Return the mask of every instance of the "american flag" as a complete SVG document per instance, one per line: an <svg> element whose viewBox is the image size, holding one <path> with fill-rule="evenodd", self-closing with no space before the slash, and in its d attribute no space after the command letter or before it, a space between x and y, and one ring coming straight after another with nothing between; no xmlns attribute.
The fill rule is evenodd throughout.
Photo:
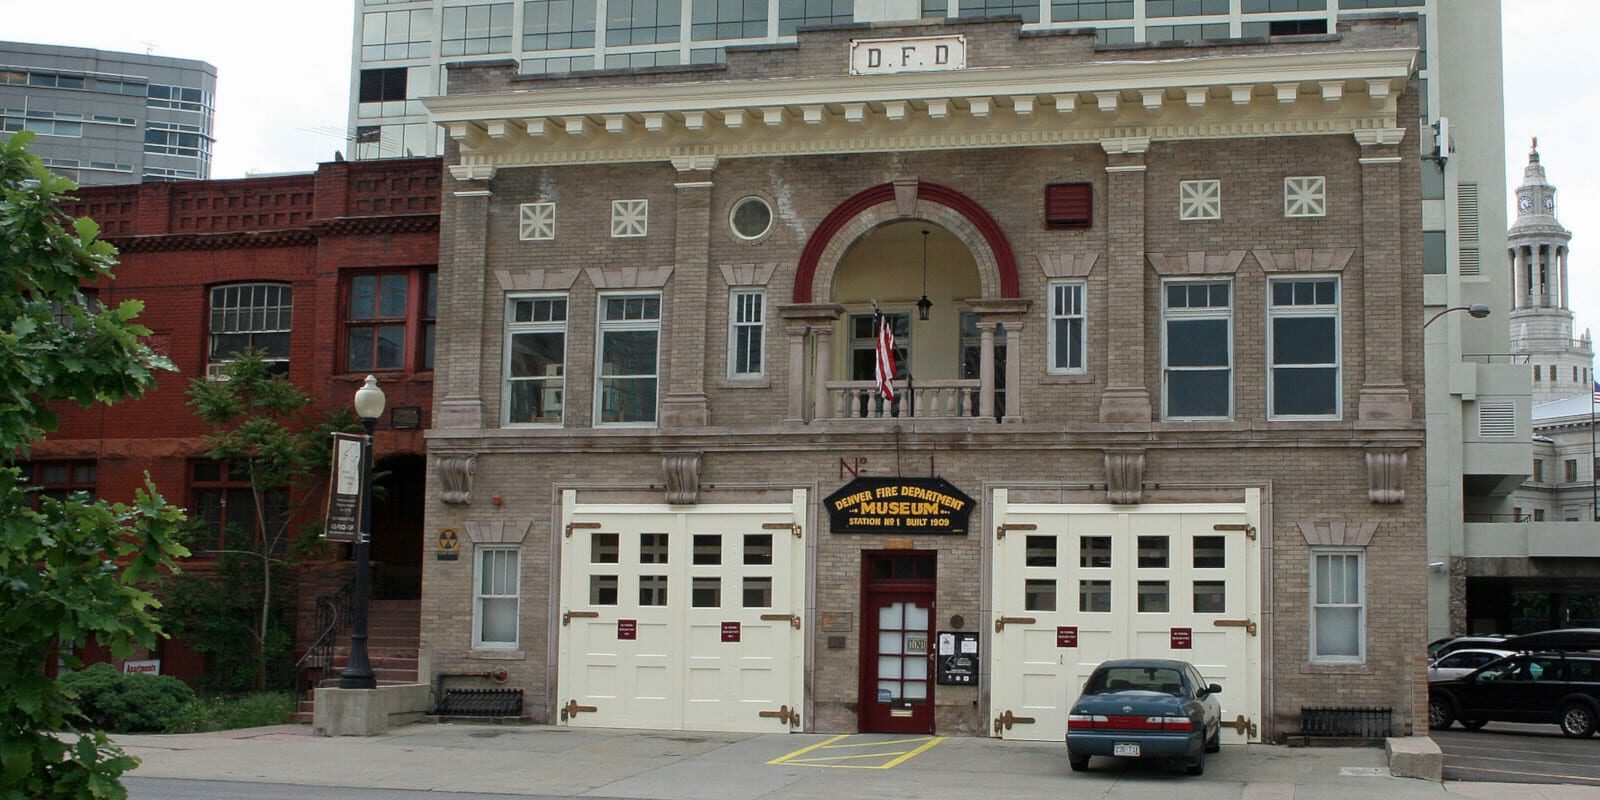
<svg viewBox="0 0 1600 800"><path fill-rule="evenodd" d="M896 374L895 343L891 321L879 310L875 310L875 322L877 329L875 349L875 371L876 387L880 395L886 400L892 403L896 398L893 380Z"/></svg>
<svg viewBox="0 0 1600 800"><path fill-rule="evenodd" d="M1593 383L1593 393L1591 399L1591 404L1593 405L1600 404L1600 381L1598 381Z"/></svg>

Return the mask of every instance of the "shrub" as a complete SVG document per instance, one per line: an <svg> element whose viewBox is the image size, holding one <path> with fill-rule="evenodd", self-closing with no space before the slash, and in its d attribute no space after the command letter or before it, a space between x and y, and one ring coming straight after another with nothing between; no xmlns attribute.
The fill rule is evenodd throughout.
<svg viewBox="0 0 1600 800"><path fill-rule="evenodd" d="M79 710L95 727L115 732L153 732L166 730L196 698L192 689L174 677L144 674L121 674L109 664L99 663L81 671L63 676L61 682L66 689L76 695Z"/></svg>
<svg viewBox="0 0 1600 800"><path fill-rule="evenodd" d="M265 726L285 723L295 708L295 697L287 692L259 692L236 697L214 697L198 699L184 707L182 712L166 730L171 733L189 733Z"/></svg>

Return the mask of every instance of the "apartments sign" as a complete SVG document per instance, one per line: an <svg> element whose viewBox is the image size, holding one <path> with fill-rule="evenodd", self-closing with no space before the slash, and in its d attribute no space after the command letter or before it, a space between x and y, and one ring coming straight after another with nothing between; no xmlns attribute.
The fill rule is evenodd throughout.
<svg viewBox="0 0 1600 800"><path fill-rule="evenodd" d="M960 70L965 68L965 35L942 35L938 36L885 39L852 40L850 44L850 72L854 75L885 74L908 72Z"/></svg>

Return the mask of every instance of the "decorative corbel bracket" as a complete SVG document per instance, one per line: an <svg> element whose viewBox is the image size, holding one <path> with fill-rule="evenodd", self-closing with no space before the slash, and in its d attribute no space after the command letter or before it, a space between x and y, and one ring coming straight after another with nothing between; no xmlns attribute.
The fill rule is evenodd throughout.
<svg viewBox="0 0 1600 800"><path fill-rule="evenodd" d="M1108 450L1104 451L1106 470L1107 496L1108 503L1120 505L1138 505L1141 501L1145 453L1141 448L1130 450Z"/></svg>
<svg viewBox="0 0 1600 800"><path fill-rule="evenodd" d="M1403 448L1372 448L1365 451L1365 457L1369 481L1369 500L1376 504L1399 504L1405 501L1404 479L1408 460L1408 451Z"/></svg>
<svg viewBox="0 0 1600 800"><path fill-rule="evenodd" d="M476 454L472 454L439 456L436 465L442 487L441 501L448 504L470 504L472 480L475 473Z"/></svg>
<svg viewBox="0 0 1600 800"><path fill-rule="evenodd" d="M702 453L671 453L663 456L663 468L665 479L667 503L676 505L697 503L702 461Z"/></svg>

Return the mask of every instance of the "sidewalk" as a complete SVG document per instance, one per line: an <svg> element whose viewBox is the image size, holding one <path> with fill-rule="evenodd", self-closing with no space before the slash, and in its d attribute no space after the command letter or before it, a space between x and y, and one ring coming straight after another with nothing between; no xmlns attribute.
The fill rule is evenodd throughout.
<svg viewBox="0 0 1600 800"><path fill-rule="evenodd" d="M1294 749L1266 746L1228 747L1208 761L1206 775L1187 778L1179 770L1095 760L1091 773L1070 773L1062 745L973 738L937 739L867 735L845 738L822 734L764 735L421 723L373 738L318 738L305 726L280 726L204 734L118 736L118 743L143 760L134 777L275 783L317 786L669 800L742 800L825 797L829 800L878 800L885 797L915 797L919 800L971 800L976 797L1097 797L1129 800L1343 800L1354 798L1517 798L1521 800L1600 800L1600 788L1472 783L1439 784L1388 777L1382 749ZM872 751L917 753L906 758L874 759ZM858 766L846 769L818 767L824 762ZM792 763L768 764L789 755ZM859 768L891 762L891 768Z"/></svg>

